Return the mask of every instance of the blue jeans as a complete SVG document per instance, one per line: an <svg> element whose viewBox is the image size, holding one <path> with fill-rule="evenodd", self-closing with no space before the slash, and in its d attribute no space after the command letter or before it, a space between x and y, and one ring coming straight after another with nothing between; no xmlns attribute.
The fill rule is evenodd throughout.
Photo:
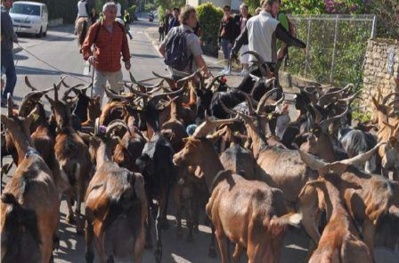
<svg viewBox="0 0 399 263"><path fill-rule="evenodd" d="M230 43L231 42L227 39L221 38L221 45L225 60L227 60L231 57L230 56L231 47L229 47Z"/></svg>
<svg viewBox="0 0 399 263"><path fill-rule="evenodd" d="M12 50L3 50L2 48L1 53L1 67L2 73L5 73L6 79L6 84L2 94L2 99L6 99L7 97L7 93L10 93L11 97L13 94L17 79Z"/></svg>

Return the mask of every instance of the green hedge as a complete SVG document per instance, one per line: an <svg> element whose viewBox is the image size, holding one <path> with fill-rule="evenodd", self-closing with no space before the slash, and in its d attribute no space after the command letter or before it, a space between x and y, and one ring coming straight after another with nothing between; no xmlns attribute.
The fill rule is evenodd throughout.
<svg viewBox="0 0 399 263"><path fill-rule="evenodd" d="M207 54L217 56L218 49L217 45L218 33L220 21L223 16L223 12L221 8L214 5L208 2L204 4L200 5L196 8L197 14L201 28L201 38L203 45L203 51Z"/></svg>

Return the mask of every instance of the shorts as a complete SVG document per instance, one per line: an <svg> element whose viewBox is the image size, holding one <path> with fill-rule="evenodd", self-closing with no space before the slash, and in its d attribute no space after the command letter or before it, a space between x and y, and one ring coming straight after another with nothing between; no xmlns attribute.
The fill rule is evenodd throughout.
<svg viewBox="0 0 399 263"><path fill-rule="evenodd" d="M241 64L248 64L249 62L249 56L251 55L247 54L241 55L244 53L248 51L249 51L248 45L243 45L240 49L240 60Z"/></svg>

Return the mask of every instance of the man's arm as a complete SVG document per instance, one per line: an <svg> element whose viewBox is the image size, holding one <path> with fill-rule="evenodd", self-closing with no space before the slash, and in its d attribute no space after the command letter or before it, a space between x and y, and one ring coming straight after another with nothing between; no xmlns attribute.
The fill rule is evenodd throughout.
<svg viewBox="0 0 399 263"><path fill-rule="evenodd" d="M276 31L276 37L284 42L288 47L290 46L294 46L300 48L306 48L306 44L300 40L296 38L291 36L287 30L285 30L283 26L279 23L276 28L275 33Z"/></svg>
<svg viewBox="0 0 399 263"><path fill-rule="evenodd" d="M127 36L124 30L124 29L121 28L122 34L123 34L122 43L122 54L123 60L125 63L128 62L130 63L130 59L131 57L128 43Z"/></svg>
<svg viewBox="0 0 399 263"><path fill-rule="evenodd" d="M232 56L236 56L239 50L245 41L246 40L248 40L248 32L246 26L244 30L240 35L239 35L235 41L234 45L232 49L231 54Z"/></svg>
<svg viewBox="0 0 399 263"><path fill-rule="evenodd" d="M89 58L89 57L93 56L92 49L91 51L91 47L93 44L94 39L95 35L95 32L99 31L99 28L100 24L95 24L91 26L90 26L86 37L82 46L82 52L84 60L88 60Z"/></svg>
<svg viewBox="0 0 399 263"><path fill-rule="evenodd" d="M204 77L207 78L211 75L210 74L206 64L202 56L203 55L198 55L194 57L194 60L196 64L199 69L203 69L202 70L204 74Z"/></svg>
<svg viewBox="0 0 399 263"><path fill-rule="evenodd" d="M12 40L13 42L17 43L18 41L17 37L14 31L12 21L10 15L7 13L9 12L1 12L1 31L2 39Z"/></svg>

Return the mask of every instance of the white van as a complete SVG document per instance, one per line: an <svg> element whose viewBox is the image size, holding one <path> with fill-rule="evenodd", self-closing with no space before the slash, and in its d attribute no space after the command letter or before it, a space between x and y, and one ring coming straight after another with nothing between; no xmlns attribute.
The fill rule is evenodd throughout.
<svg viewBox="0 0 399 263"><path fill-rule="evenodd" d="M46 4L42 3L33 2L27 1L18 1L13 3L13 6L10 10L10 15L13 21L14 31L17 33L28 33L35 34L37 37L46 36L47 32L48 24L48 10Z"/></svg>

